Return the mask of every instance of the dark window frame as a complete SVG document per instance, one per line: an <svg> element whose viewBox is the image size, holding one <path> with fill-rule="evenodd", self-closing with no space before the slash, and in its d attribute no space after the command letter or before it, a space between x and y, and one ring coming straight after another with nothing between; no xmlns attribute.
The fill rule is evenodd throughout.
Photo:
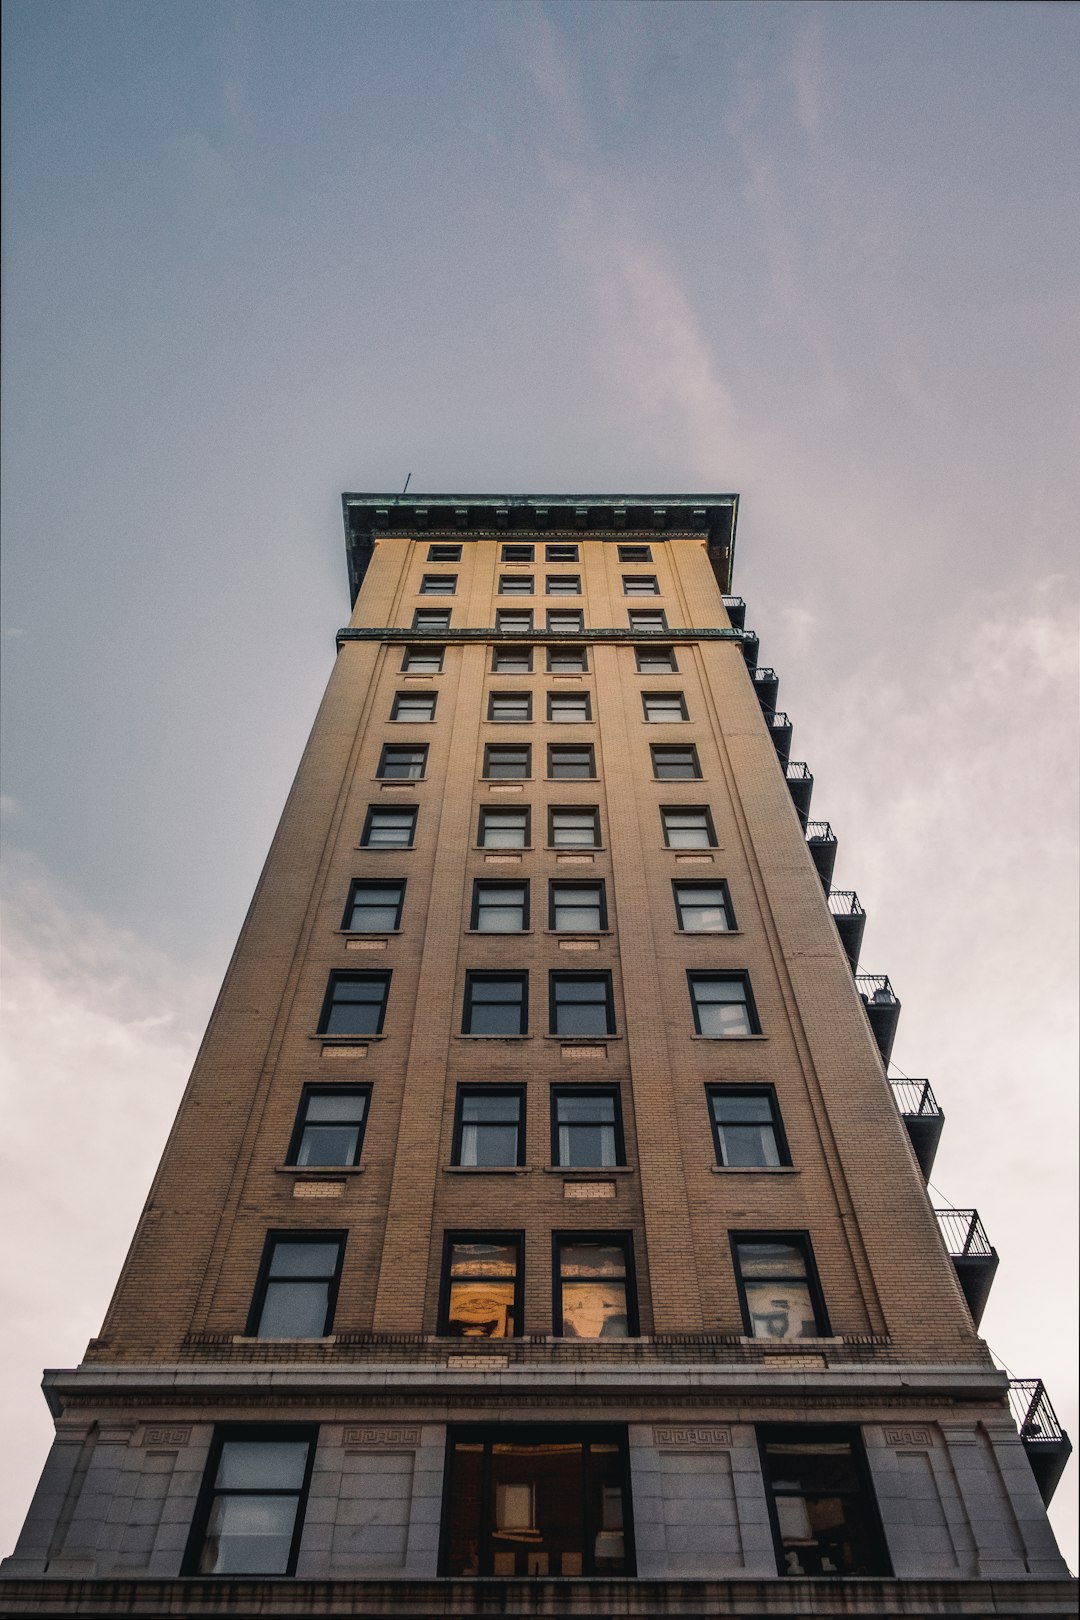
<svg viewBox="0 0 1080 1620"><path fill-rule="evenodd" d="M417 657L436 660L437 667L433 669L415 670L419 674L431 675L444 673L445 646L419 646L407 646L404 650L400 673L408 673L412 671L412 660Z"/></svg>
<svg viewBox="0 0 1080 1620"><path fill-rule="evenodd" d="M568 596L579 596L583 595L582 579L580 574L545 574L545 595Z"/></svg>
<svg viewBox="0 0 1080 1620"><path fill-rule="evenodd" d="M477 826L477 847L496 849L531 849L531 806L481 806ZM489 817L524 815L525 820L524 833L524 840L522 844L486 844L485 837Z"/></svg>
<svg viewBox="0 0 1080 1620"><path fill-rule="evenodd" d="M724 879L690 879L672 878L671 883L678 932L694 935L715 935L733 933L739 931L731 900L728 882ZM722 903L728 926L723 929L686 929L684 925L683 908L679 895L680 888L697 890L718 889L722 892Z"/></svg>
<svg viewBox="0 0 1080 1620"><path fill-rule="evenodd" d="M755 1343L799 1343L808 1341L799 1339L783 1341L755 1338L738 1252L739 1242L786 1243L801 1249L806 1270L805 1277L787 1279L778 1273L776 1281L792 1280L806 1283L815 1317L815 1339L831 1337L832 1330L816 1264L810 1232L806 1229L787 1229L731 1228L728 1232L732 1266L735 1278L745 1337L753 1338Z"/></svg>
<svg viewBox="0 0 1080 1620"><path fill-rule="evenodd" d="M517 1129L517 1155L513 1163L517 1166L524 1166L526 1162L527 1108L527 1089L526 1085L465 1081L457 1084L456 1091L450 1162L453 1166L461 1167L462 1138L464 1129L463 1109L466 1096L473 1095L515 1097L519 1105ZM478 1174L489 1166L475 1166Z"/></svg>
<svg viewBox="0 0 1080 1620"><path fill-rule="evenodd" d="M532 596L536 595L535 582L535 576L531 574L499 574L496 594L500 596L508 595L515 596Z"/></svg>
<svg viewBox="0 0 1080 1620"><path fill-rule="evenodd" d="M390 722L427 724L435 722L438 697L438 692L405 691L394 693ZM402 704L411 705L421 700L430 704L430 712L421 717L410 715L403 716L398 712Z"/></svg>
<svg viewBox="0 0 1080 1620"><path fill-rule="evenodd" d="M626 1228L599 1230L590 1228L581 1230L567 1229L553 1230L551 1235L552 1329L554 1338L563 1338L562 1325L562 1289L563 1281L560 1262L560 1245L597 1243L607 1247L622 1247L624 1255L627 1320L627 1339L641 1337L641 1327L635 1261L634 1231ZM583 1343L600 1342L598 1340L579 1340Z"/></svg>
<svg viewBox="0 0 1080 1620"><path fill-rule="evenodd" d="M549 1034L560 1039L574 1041L609 1038L617 1034L614 1000L613 975L612 970L559 970L548 970L548 992ZM583 979L603 980L605 984L605 1005L607 1028L604 1032L590 1035L560 1032L557 1028L556 1009L561 1004L555 995L558 983L578 981ZM576 1002L565 1005L582 1005Z"/></svg>
<svg viewBox="0 0 1080 1620"><path fill-rule="evenodd" d="M666 849L701 849L718 847L715 828L711 808L707 805L660 805L661 829ZM665 819L668 813L681 814L697 813L704 817L704 827L707 837L706 842L694 845L672 844L669 837L669 829Z"/></svg>
<svg viewBox="0 0 1080 1620"><path fill-rule="evenodd" d="M650 755L652 767L653 779L657 781L694 781L702 779L702 769L696 744L691 742L676 744L650 744ZM690 771L679 774L663 774L660 768L664 763L676 763L676 756L687 756L686 762L690 767Z"/></svg>
<svg viewBox="0 0 1080 1620"><path fill-rule="evenodd" d="M546 647L546 672L550 674L583 674L589 671L587 646L577 646L556 644ZM576 660L572 666L561 671L552 661L559 658Z"/></svg>
<svg viewBox="0 0 1080 1620"><path fill-rule="evenodd" d="M604 878L574 878L548 879L548 929L553 932L566 933L584 932L589 933L602 932L608 930L608 912L606 892L606 883ZM556 929L557 901L556 897L557 891L565 888L591 888L599 890L598 924L596 929Z"/></svg>
<svg viewBox="0 0 1080 1620"><path fill-rule="evenodd" d="M446 609L422 609L418 608L414 610L412 630L429 630L441 632L450 629L452 610ZM422 620L435 620L439 622L424 624Z"/></svg>
<svg viewBox="0 0 1080 1620"><path fill-rule="evenodd" d="M657 575L622 575L622 594L626 597L640 598L649 597L659 597L663 594ZM649 588L637 588L643 586Z"/></svg>
<svg viewBox="0 0 1080 1620"><path fill-rule="evenodd" d="M415 847L415 838L418 821L418 806L372 804L368 806L360 840L360 847L367 849L399 851L403 849ZM407 844L372 844L369 839L375 817L389 813L400 817L411 816Z"/></svg>
<svg viewBox="0 0 1080 1620"><path fill-rule="evenodd" d="M532 564L535 560L535 545L531 543L502 543L499 561L506 563L523 562Z"/></svg>
<svg viewBox="0 0 1080 1620"><path fill-rule="evenodd" d="M643 633L647 634L656 631L666 631L670 628L667 619L666 611L662 610L628 608L628 626L631 632ZM649 623L635 625L634 619L648 618Z"/></svg>
<svg viewBox="0 0 1080 1620"><path fill-rule="evenodd" d="M596 750L594 744L562 744L548 743L547 748L547 779L565 781L593 781L598 780L596 766ZM570 753L570 751L587 753L589 757L588 762L590 768L587 774L561 774L555 770L556 755Z"/></svg>
<svg viewBox="0 0 1080 1620"><path fill-rule="evenodd" d="M399 931L401 924L407 884L406 878L369 879L354 879L350 882L340 930L347 933L368 934L380 934ZM356 928L353 924L356 896L365 890L388 889L395 886L399 891L396 907L396 919L391 929L379 928Z"/></svg>
<svg viewBox="0 0 1080 1620"><path fill-rule="evenodd" d="M381 748L376 774L377 780L418 781L426 780L429 747L428 743L410 743L406 744L386 743ZM390 775L385 767L393 761L393 756L403 756L407 754L421 754L419 774L413 775Z"/></svg>
<svg viewBox="0 0 1080 1620"><path fill-rule="evenodd" d="M694 995L694 986L697 982L716 980L741 983L745 992L743 1001L746 1011L751 1035L761 1035L762 1029L755 1002L748 970L701 970L687 969L686 974L695 1027L695 1034L702 1036L698 1004ZM707 1039L724 1040L746 1038L745 1036L706 1036ZM739 1005L732 999L727 1005Z"/></svg>
<svg viewBox="0 0 1080 1620"><path fill-rule="evenodd" d="M335 969L330 972L316 1031L319 1036L332 1038L339 1034L349 1038L360 1039L382 1034L384 1027L391 985L392 970L367 970ZM339 982L372 981L383 981L383 990L377 1028L373 1031L364 1032L330 1031L326 1027L334 1005L334 991Z"/></svg>
<svg viewBox="0 0 1080 1620"><path fill-rule="evenodd" d="M462 544L432 543L429 547L426 561L431 562L460 562L462 558Z"/></svg>
<svg viewBox="0 0 1080 1620"><path fill-rule="evenodd" d="M487 723L504 725L521 724L531 724L533 717L532 692L524 692L493 690L488 693ZM496 705L503 701L524 703L526 711L524 717L503 717L495 713Z"/></svg>
<svg viewBox="0 0 1080 1620"><path fill-rule="evenodd" d="M372 1083L312 1082L302 1085L296 1118L284 1162L306 1173L310 1170L328 1170L359 1165L362 1154L365 1136L371 1110ZM309 1099L318 1096L340 1097L362 1095L365 1099L365 1107L357 1128L357 1143L353 1159L339 1166L324 1165L310 1166L298 1165L298 1157L307 1125L306 1112ZM352 1121L340 1121L344 1126Z"/></svg>
<svg viewBox="0 0 1080 1620"><path fill-rule="evenodd" d="M491 673L532 673L534 648L526 645L518 646L512 644L508 646L494 646L492 650ZM508 656L523 657L526 662L513 666L504 665L500 661Z"/></svg>
<svg viewBox="0 0 1080 1620"><path fill-rule="evenodd" d="M484 748L482 766L482 780L508 780L517 781L530 780L532 776L532 744L504 743L485 743ZM525 769L520 773L512 773L496 774L491 771L491 755L498 752L523 754Z"/></svg>
<svg viewBox="0 0 1080 1620"><path fill-rule="evenodd" d="M653 675L664 672L679 673L675 646L655 646L644 645L635 645L634 649L636 668L636 673ZM659 657L665 654L667 661L664 671L651 667L644 666L642 660L651 657Z"/></svg>
<svg viewBox="0 0 1080 1620"><path fill-rule="evenodd" d="M873 1479L861 1430L853 1425L795 1424L760 1424L755 1426L762 1480L767 1502L779 1577L817 1580L891 1578L894 1573ZM827 1493L842 1497L857 1497L863 1509L868 1537L868 1562L875 1566L869 1571L846 1576L840 1571L810 1575L789 1571L785 1564L785 1555L777 1505L778 1495L805 1500L810 1493L800 1490L776 1491L771 1478L772 1470L767 1447L771 1444L833 1445L843 1443L849 1444L859 1489L855 1491L834 1487Z"/></svg>
<svg viewBox="0 0 1080 1620"><path fill-rule="evenodd" d="M528 1034L529 1016L529 971L493 971L477 969L466 970L462 1006L461 1034L483 1039L495 1039L519 1038ZM522 993L519 1005L520 1014L518 1031L489 1034L473 1031L471 1027L474 1002L473 988L476 983L491 980L506 982L517 981L521 985ZM508 1001L500 1004L508 1006L512 1004Z"/></svg>
<svg viewBox="0 0 1080 1620"><path fill-rule="evenodd" d="M496 622L495 627L496 635L521 635L534 633L534 610L509 610L497 609L495 615ZM516 618L527 619L527 623L518 628L513 627L505 622L510 618Z"/></svg>
<svg viewBox="0 0 1080 1620"><path fill-rule="evenodd" d="M580 561L579 545L577 543L559 542L557 543L545 543L545 562L572 562L576 563Z"/></svg>
<svg viewBox="0 0 1080 1620"><path fill-rule="evenodd" d="M620 564L649 563L653 561L652 549L651 545L643 543L628 543L617 545L617 559Z"/></svg>
<svg viewBox="0 0 1080 1620"><path fill-rule="evenodd" d="M491 1229L464 1228L444 1230L438 1302L437 1336L452 1338L457 1342L466 1342L471 1336L450 1334L449 1317L451 1285L450 1262L454 1244L484 1242L512 1244L518 1249L514 1288L514 1333L507 1338L520 1339L524 1333L524 1309L525 1233L523 1229Z"/></svg>
<svg viewBox="0 0 1080 1620"><path fill-rule="evenodd" d="M641 697L644 722L651 724L675 724L687 722L689 718L688 709L684 692L680 691L662 692L642 692ZM678 704L680 712L676 718L672 719L665 715L657 717L650 713L650 703Z"/></svg>
<svg viewBox="0 0 1080 1620"><path fill-rule="evenodd" d="M546 613L546 627L549 633L562 634L582 633L584 629L584 610L548 609ZM554 622L561 618L568 619L572 617L577 621L573 624L561 624Z"/></svg>
<svg viewBox="0 0 1080 1620"><path fill-rule="evenodd" d="M267 1423L227 1423L215 1425L180 1570L182 1578L207 1579L224 1579L247 1578L239 1572L231 1575L201 1572L198 1566L206 1542L209 1522L215 1499L219 1495L296 1495L296 1504L291 1545L284 1576L293 1576L296 1570L319 1435L319 1424ZM303 1483L297 1492L255 1487L242 1491L216 1491L215 1482L225 1445L230 1441L307 1442L308 1452ZM279 1578L258 1572L251 1572L260 1580Z"/></svg>
<svg viewBox="0 0 1080 1620"><path fill-rule="evenodd" d="M246 1324L244 1337L257 1338L268 1287L271 1281L270 1270L275 1251L280 1246L314 1242L337 1243L337 1258L334 1273L327 1279L327 1302L323 1333L311 1337L311 1342L331 1336L335 1315L348 1232L342 1228L275 1228L267 1231ZM315 1279L294 1278L290 1280L325 1280L321 1275Z"/></svg>
<svg viewBox="0 0 1080 1620"><path fill-rule="evenodd" d="M603 848L600 808L595 805L549 805L547 819L547 844L550 849L598 849ZM593 823L594 839L592 843L575 842L571 843L558 843L555 838L555 817L561 814L580 816L591 815Z"/></svg>
<svg viewBox="0 0 1080 1620"><path fill-rule="evenodd" d="M457 574L441 574L425 573L422 577L417 594L427 595L452 596L456 595L456 589L458 578Z"/></svg>
<svg viewBox="0 0 1080 1620"><path fill-rule="evenodd" d="M625 1166L627 1162L623 1118L621 1090L619 1083L567 1082L551 1082L549 1106L551 1166L571 1170L603 1170L613 1167L600 1165L565 1165L561 1158L560 1132L561 1122L558 1116L558 1103L562 1097L607 1097L614 1101L614 1121L615 1167Z"/></svg>
<svg viewBox="0 0 1080 1620"><path fill-rule="evenodd" d="M769 1083L707 1082L705 1086L707 1109L712 1132L717 1167L730 1168L724 1161L720 1122L716 1118L714 1099L722 1097L762 1098L768 1102L771 1113L771 1122L780 1166L791 1167L792 1160L777 1096L775 1086ZM763 1165L746 1168L768 1169L777 1167Z"/></svg>
<svg viewBox="0 0 1080 1620"><path fill-rule="evenodd" d="M527 932L530 926L530 880L526 878L502 879L474 878L472 899L470 911L470 927L473 931L496 934L515 934ZM520 929L504 930L480 930L478 926L480 909L480 896L483 891L517 889L525 891L522 906L522 924Z"/></svg>
<svg viewBox="0 0 1080 1620"><path fill-rule="evenodd" d="M565 691L549 691L546 695L546 717L549 724L581 724L592 723L593 719L591 693L587 690L574 689ZM555 719L552 712L553 705L559 703L575 703L584 705L584 715L570 720Z"/></svg>

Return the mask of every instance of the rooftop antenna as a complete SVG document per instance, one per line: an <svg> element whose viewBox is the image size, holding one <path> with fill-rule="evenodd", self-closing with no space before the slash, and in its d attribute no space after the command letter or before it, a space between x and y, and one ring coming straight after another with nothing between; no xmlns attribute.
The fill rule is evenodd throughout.
<svg viewBox="0 0 1080 1620"><path fill-rule="evenodd" d="M409 482L411 478L411 471L406 478L405 484L403 488L402 494L404 494L407 490Z"/></svg>

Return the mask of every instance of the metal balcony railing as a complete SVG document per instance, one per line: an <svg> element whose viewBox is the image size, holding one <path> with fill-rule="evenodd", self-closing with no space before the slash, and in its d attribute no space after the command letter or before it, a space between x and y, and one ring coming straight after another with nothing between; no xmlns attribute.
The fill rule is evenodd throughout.
<svg viewBox="0 0 1080 1620"><path fill-rule="evenodd" d="M835 920L838 932L853 972L857 970L866 919L865 913L854 891L830 891L827 898L829 909Z"/></svg>
<svg viewBox="0 0 1080 1620"><path fill-rule="evenodd" d="M942 1132L945 1117L935 1098L928 1080L914 1079L890 1079L894 1100L904 1122L914 1152L925 1180L929 1179Z"/></svg>
<svg viewBox="0 0 1080 1620"><path fill-rule="evenodd" d="M782 711L764 709L763 711L778 757L785 766L789 757L792 739L793 729L789 716Z"/></svg>
<svg viewBox="0 0 1080 1620"><path fill-rule="evenodd" d="M887 1065L891 1056L901 1005L892 988L888 976L856 973L855 983L866 1010L882 1058Z"/></svg>
<svg viewBox="0 0 1080 1620"><path fill-rule="evenodd" d="M959 1210L949 1208L934 1210L947 1249L952 1260L975 1326L979 1326L999 1263L998 1253L989 1242L977 1211L973 1209Z"/></svg>
<svg viewBox="0 0 1080 1620"><path fill-rule="evenodd" d="M1044 1504L1048 1506L1073 1448L1069 1436L1061 1427L1041 1379L1009 1379L1009 1405Z"/></svg>
<svg viewBox="0 0 1080 1620"><path fill-rule="evenodd" d="M814 779L806 762L788 760L784 762L785 775L792 801L804 827L807 823L813 788Z"/></svg>
<svg viewBox="0 0 1080 1620"><path fill-rule="evenodd" d="M828 897L829 910L835 917L864 917L865 913L859 902L856 891L841 891L831 890Z"/></svg>
<svg viewBox="0 0 1080 1620"><path fill-rule="evenodd" d="M745 624L746 603L742 597L731 595L723 595L722 600L732 628L742 629Z"/></svg>
<svg viewBox="0 0 1080 1620"><path fill-rule="evenodd" d="M779 679L775 670L767 666L759 666L752 670L752 676L758 697L763 707L771 710L775 708L778 696L779 684Z"/></svg>
<svg viewBox="0 0 1080 1620"><path fill-rule="evenodd" d="M742 647L743 655L751 674L756 670L759 651L759 639L756 632L743 629L742 634Z"/></svg>
<svg viewBox="0 0 1080 1620"><path fill-rule="evenodd" d="M828 821L809 821L806 826L805 834L810 853L825 890L829 891L837 853L837 839Z"/></svg>

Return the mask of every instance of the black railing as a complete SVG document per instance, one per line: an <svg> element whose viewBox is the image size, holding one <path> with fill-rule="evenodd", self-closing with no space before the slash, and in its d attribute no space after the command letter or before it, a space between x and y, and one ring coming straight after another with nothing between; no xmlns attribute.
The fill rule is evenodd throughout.
<svg viewBox="0 0 1080 1620"><path fill-rule="evenodd" d="M830 890L828 897L829 911L836 917L864 917L865 913L859 901L855 891L840 891Z"/></svg>
<svg viewBox="0 0 1080 1620"><path fill-rule="evenodd" d="M827 897L829 909L834 918L839 935L853 972L857 970L866 920L865 913L854 891L830 891Z"/></svg>
<svg viewBox="0 0 1080 1620"><path fill-rule="evenodd" d="M883 1060L887 1065L891 1056L901 1005L893 990L887 976L855 973L855 983L866 1010L873 1033Z"/></svg>
<svg viewBox="0 0 1080 1620"><path fill-rule="evenodd" d="M745 624L746 603L740 596L724 595L722 601L732 627L742 629Z"/></svg>
<svg viewBox="0 0 1080 1620"><path fill-rule="evenodd" d="M778 757L785 766L788 761L793 731L792 723L788 715L782 711L771 710L766 708L763 712Z"/></svg>
<svg viewBox="0 0 1080 1620"><path fill-rule="evenodd" d="M928 1080L914 1079L890 1079L895 1104L903 1119L915 1155L925 1180L929 1180L944 1124L944 1115L935 1098Z"/></svg>
<svg viewBox="0 0 1080 1620"><path fill-rule="evenodd" d="M812 794L814 779L805 761L782 761L789 790L795 808L804 827L807 823Z"/></svg>
<svg viewBox="0 0 1080 1620"><path fill-rule="evenodd" d="M771 710L775 708L779 689L779 679L775 670L767 666L759 666L752 670L752 675L756 692L763 707Z"/></svg>
<svg viewBox="0 0 1080 1620"><path fill-rule="evenodd" d="M752 675L756 668L759 650L759 638L756 632L743 629L741 635L743 656Z"/></svg>
<svg viewBox="0 0 1080 1620"><path fill-rule="evenodd" d="M824 888L828 892L830 887L837 853L837 839L828 821L811 821L806 824L805 835L811 856Z"/></svg>
<svg viewBox="0 0 1080 1620"><path fill-rule="evenodd" d="M1048 1506L1072 1450L1071 1440L1061 1426L1041 1379L1009 1379L1009 1405L1044 1504Z"/></svg>
<svg viewBox="0 0 1080 1620"><path fill-rule="evenodd" d="M976 1327L980 1324L999 1262L998 1254L989 1241L976 1210L935 1209L939 1227Z"/></svg>

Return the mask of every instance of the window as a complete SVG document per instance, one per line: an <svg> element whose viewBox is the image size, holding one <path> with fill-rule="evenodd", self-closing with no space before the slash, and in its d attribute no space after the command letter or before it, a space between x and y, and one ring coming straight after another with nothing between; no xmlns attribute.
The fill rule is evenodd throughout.
<svg viewBox="0 0 1080 1620"><path fill-rule="evenodd" d="M589 882L552 881L549 886L549 928L558 931L594 932L607 928L607 913L604 881Z"/></svg>
<svg viewBox="0 0 1080 1620"><path fill-rule="evenodd" d="M533 628L533 615L531 610L501 610L496 610L496 630L500 633L530 633Z"/></svg>
<svg viewBox="0 0 1080 1620"><path fill-rule="evenodd" d="M664 841L668 848L681 849L716 847L716 841L710 810L706 807L662 806L660 811Z"/></svg>
<svg viewBox="0 0 1080 1620"><path fill-rule="evenodd" d="M385 807L371 806L368 810L361 838L361 847L374 848L408 848L413 846L418 810L414 807Z"/></svg>
<svg viewBox="0 0 1080 1620"><path fill-rule="evenodd" d="M436 693L400 692L395 695L391 717L392 721L408 721L425 722L434 721L437 697Z"/></svg>
<svg viewBox="0 0 1080 1620"><path fill-rule="evenodd" d="M318 1034L337 1035L375 1035L382 1031L391 976L389 972L364 973L335 971L331 973L318 1028Z"/></svg>
<svg viewBox="0 0 1080 1620"><path fill-rule="evenodd" d="M600 848L599 808L590 806L573 806L569 807L551 807L549 811L549 845L555 848Z"/></svg>
<svg viewBox="0 0 1080 1620"><path fill-rule="evenodd" d="M248 1336L264 1339L324 1337L330 1332L345 1241L344 1233L269 1233L247 1327Z"/></svg>
<svg viewBox="0 0 1080 1620"><path fill-rule="evenodd" d="M534 595L534 576L522 574L520 575L501 575L498 584L498 594L505 595Z"/></svg>
<svg viewBox="0 0 1080 1620"><path fill-rule="evenodd" d="M457 575L425 574L422 578L418 594L445 594L453 595L456 591Z"/></svg>
<svg viewBox="0 0 1080 1620"><path fill-rule="evenodd" d="M450 629L451 619L451 610L426 610L416 609L413 616L413 630L441 631Z"/></svg>
<svg viewBox="0 0 1080 1620"><path fill-rule="evenodd" d="M567 1037L585 1037L615 1034L611 973L553 972L549 975L550 989L550 1022L552 1035Z"/></svg>
<svg viewBox="0 0 1080 1620"><path fill-rule="evenodd" d="M494 647L492 655L492 671L506 673L527 673L532 671L533 651L531 647Z"/></svg>
<svg viewBox="0 0 1080 1620"><path fill-rule="evenodd" d="M552 575L548 574L545 583L547 595L581 595L581 580L579 575Z"/></svg>
<svg viewBox="0 0 1080 1620"><path fill-rule="evenodd" d="M759 1339L786 1341L827 1336L830 1331L814 1267L809 1238L805 1232L731 1232L731 1244L746 1334Z"/></svg>
<svg viewBox="0 0 1080 1620"><path fill-rule="evenodd" d="M660 594L657 577L643 575L639 576L623 575L622 580L624 595L637 597L646 596L654 596Z"/></svg>
<svg viewBox="0 0 1080 1620"><path fill-rule="evenodd" d="M587 651L584 647L556 647L547 648L547 672L552 673L584 673L588 670Z"/></svg>
<svg viewBox="0 0 1080 1620"><path fill-rule="evenodd" d="M722 879L720 882L673 882L672 886L679 929L685 932L702 933L732 931L735 927L727 885Z"/></svg>
<svg viewBox="0 0 1080 1620"><path fill-rule="evenodd" d="M483 776L487 779L527 779L531 773L531 751L529 745L503 745L487 744L484 749L484 759Z"/></svg>
<svg viewBox="0 0 1080 1620"><path fill-rule="evenodd" d="M421 780L425 774L427 751L427 745L404 746L396 745L386 745L382 748L377 774L380 779Z"/></svg>
<svg viewBox="0 0 1080 1620"><path fill-rule="evenodd" d="M431 544L428 549L427 560L431 562L457 562L461 560L462 548L460 544Z"/></svg>
<svg viewBox="0 0 1080 1620"><path fill-rule="evenodd" d="M476 931L498 933L522 932L529 926L529 886L527 881L522 882L486 881L474 881L471 926Z"/></svg>
<svg viewBox="0 0 1080 1620"><path fill-rule="evenodd" d="M645 721L652 723L677 722L687 721L688 715L684 695L678 692L669 693L646 693L641 696Z"/></svg>
<svg viewBox="0 0 1080 1620"><path fill-rule="evenodd" d="M230 1425L216 1430L182 1568L183 1575L291 1575L295 1572L318 1431L312 1425Z"/></svg>
<svg viewBox="0 0 1080 1620"><path fill-rule="evenodd" d="M468 972L466 976L462 1033L480 1036L514 1036L527 1034L527 997L528 975L524 973L494 973Z"/></svg>
<svg viewBox="0 0 1080 1620"><path fill-rule="evenodd" d="M562 609L547 611L547 629L551 632L562 633L583 631L583 612Z"/></svg>
<svg viewBox="0 0 1080 1620"><path fill-rule="evenodd" d="M437 674L442 672L443 668L445 648L441 647L421 647L406 647L401 668L403 672L418 674Z"/></svg>
<svg viewBox="0 0 1080 1620"><path fill-rule="evenodd" d="M586 1339L630 1337L638 1333L631 1274L629 1236L616 1233L563 1233L554 1236L555 1262L553 1268L555 1287L554 1331L557 1336Z"/></svg>
<svg viewBox="0 0 1080 1620"><path fill-rule="evenodd" d="M590 694L582 692L558 693L548 693L547 704L547 717L550 722L587 722L592 720Z"/></svg>
<svg viewBox="0 0 1080 1620"><path fill-rule="evenodd" d="M700 778L701 772L696 747L690 744L685 746L654 745L650 748L654 777L659 780L684 780Z"/></svg>
<svg viewBox="0 0 1080 1620"><path fill-rule="evenodd" d="M625 1427L532 1425L528 1427L501 1422L490 1427L462 1426L449 1429L447 1461L448 1478L440 1564L443 1576L552 1577L633 1575L634 1565L630 1541L631 1511Z"/></svg>
<svg viewBox="0 0 1080 1620"><path fill-rule="evenodd" d="M505 809L483 808L480 812L478 835L478 845L487 848L528 848L530 831L530 813L528 809Z"/></svg>
<svg viewBox="0 0 1080 1620"><path fill-rule="evenodd" d="M518 1233L485 1233L476 1234L447 1233L445 1241L442 1296L439 1331L447 1335L465 1338L508 1338L518 1334L522 1320L521 1297L522 1268L521 1264L522 1236Z"/></svg>
<svg viewBox="0 0 1080 1620"><path fill-rule="evenodd" d="M687 976L694 1015L695 1029L698 1034L710 1037L730 1038L760 1033L748 977L743 973L712 973L688 972Z"/></svg>
<svg viewBox="0 0 1080 1620"><path fill-rule="evenodd" d="M635 648L636 669L638 673L660 673L677 672L678 667L673 647L640 646Z"/></svg>
<svg viewBox="0 0 1080 1620"><path fill-rule="evenodd" d="M530 544L503 544L500 559L504 562L532 562L534 558L534 546Z"/></svg>
<svg viewBox="0 0 1080 1620"><path fill-rule="evenodd" d="M551 1113L552 1127L552 1163L567 1168L607 1168L625 1163L618 1089L575 1086L571 1088L553 1088Z"/></svg>
<svg viewBox="0 0 1080 1620"><path fill-rule="evenodd" d="M628 613L628 624L631 631L640 632L661 631L668 628L665 612L658 610L636 610L630 609Z"/></svg>
<svg viewBox="0 0 1080 1620"><path fill-rule="evenodd" d="M481 1167L517 1166L524 1163L524 1092L519 1088L508 1088L486 1085L482 1087L458 1087L452 1159L454 1165Z"/></svg>
<svg viewBox="0 0 1080 1620"><path fill-rule="evenodd" d="M618 546L618 562L623 563L639 563L652 561L652 553L651 546L644 544L627 544Z"/></svg>
<svg viewBox="0 0 1080 1620"><path fill-rule="evenodd" d="M592 779L596 776L594 756L594 749L592 745L548 745L548 776L553 779Z"/></svg>
<svg viewBox="0 0 1080 1620"><path fill-rule="evenodd" d="M749 1166L766 1167L791 1164L774 1089L770 1086L754 1087L734 1085L707 1087L717 1164L727 1167Z"/></svg>
<svg viewBox="0 0 1080 1620"><path fill-rule="evenodd" d="M400 926L406 885L405 880L383 881L368 881L354 880L351 885L341 927L348 932L380 933L397 930Z"/></svg>
<svg viewBox="0 0 1080 1620"><path fill-rule="evenodd" d="M370 1088L336 1084L331 1086L304 1086L297 1119L286 1162L299 1167L352 1167L359 1162L368 1111Z"/></svg>
<svg viewBox="0 0 1080 1620"><path fill-rule="evenodd" d="M759 1430L759 1443L776 1551L778 1573L783 1576L888 1576L892 1574L859 1431L854 1429L801 1425L786 1427L765 1426Z"/></svg>
<svg viewBox="0 0 1080 1620"><path fill-rule="evenodd" d="M532 720L532 701L530 693L514 693L494 692L489 694L488 711L488 720L497 723L524 723Z"/></svg>

